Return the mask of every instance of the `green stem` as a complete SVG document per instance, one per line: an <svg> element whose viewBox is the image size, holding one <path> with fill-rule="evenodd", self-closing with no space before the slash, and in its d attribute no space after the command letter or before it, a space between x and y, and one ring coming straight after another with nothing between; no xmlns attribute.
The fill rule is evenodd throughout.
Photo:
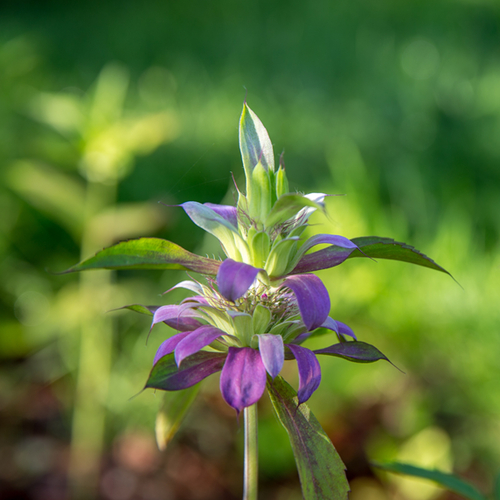
<svg viewBox="0 0 500 500"><path fill-rule="evenodd" d="M72 427L71 450L69 465L69 473L73 498L78 500L95 498L98 491L100 462L103 448L105 429L106 403L108 395L112 353L113 321L111 317L104 315L105 308L104 304L108 304L111 294L111 271L99 271L80 275L79 299L85 310L85 315L80 324L80 347ZM102 246L107 246L112 243L112 239L107 240L99 232L94 220L102 210L113 206L116 199L116 184L108 185L90 182L87 186L85 210L85 218L81 246L81 259L85 258Z"/></svg>
<svg viewBox="0 0 500 500"><path fill-rule="evenodd" d="M257 403L244 409L245 450L244 463L244 489L243 500L257 500L258 482L258 446L257 423Z"/></svg>

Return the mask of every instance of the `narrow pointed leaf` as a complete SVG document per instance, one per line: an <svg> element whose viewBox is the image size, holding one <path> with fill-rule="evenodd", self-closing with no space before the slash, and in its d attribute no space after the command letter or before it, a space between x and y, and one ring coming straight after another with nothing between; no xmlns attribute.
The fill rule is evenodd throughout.
<svg viewBox="0 0 500 500"><path fill-rule="evenodd" d="M162 406L157 414L155 428L156 439L158 447L161 451L165 450L170 441L172 440L196 398L200 389L200 385L196 385L180 391L165 392Z"/></svg>
<svg viewBox="0 0 500 500"><path fill-rule="evenodd" d="M290 276L284 281L282 286L286 286L294 292L302 319L308 330L312 330L319 327L326 319L330 311L330 300L328 292L322 282L316 275L309 274L304 275Z"/></svg>
<svg viewBox="0 0 500 500"><path fill-rule="evenodd" d="M162 306L147 306L140 304L133 304L124 306L121 307L113 310L127 309L143 314L151 316L153 316L156 310Z"/></svg>
<svg viewBox="0 0 500 500"><path fill-rule="evenodd" d="M302 493L305 500L348 500L349 486L345 474L345 467L330 440L306 404L299 404L297 394L279 375L273 382L268 379L268 391L275 413L288 434L295 458L302 488Z"/></svg>
<svg viewBox="0 0 500 500"><path fill-rule="evenodd" d="M487 500L478 490L468 483L451 474L446 473L436 470L430 470L403 463L372 463L376 467L394 473L427 479L446 489L455 493L469 500Z"/></svg>
<svg viewBox="0 0 500 500"><path fill-rule="evenodd" d="M156 363L151 371L145 386L145 388L151 388L170 391L185 389L194 385L210 375L222 369L226 356L225 354L210 352L200 351L185 360L179 369L176 363L173 352L163 357Z"/></svg>
<svg viewBox="0 0 500 500"><path fill-rule="evenodd" d="M188 270L204 274L213 275L217 273L220 263L216 260L196 255L169 241L157 238L142 238L122 242L102 250L92 257L68 269L64 273L96 269L175 269Z"/></svg>
<svg viewBox="0 0 500 500"><path fill-rule="evenodd" d="M291 273L296 274L330 268L340 264L349 258L358 257L364 257L394 260L411 263L450 274L450 273L436 263L431 259L417 250L413 247L404 243L394 241L393 239L373 236L368 237L362 237L354 238L350 241L356 245L358 249L343 248L335 245L326 248L303 256Z"/></svg>
<svg viewBox="0 0 500 500"><path fill-rule="evenodd" d="M248 106L245 101L240 119L239 132L239 141L243 164L247 177L251 173L253 169L260 161L265 169L274 171L274 156L272 144L267 131L258 117Z"/></svg>
<svg viewBox="0 0 500 500"><path fill-rule="evenodd" d="M322 349L314 350L314 354L321 354L330 355L343 358L350 361L361 363L369 363L381 360L385 360L390 362L388 358L375 347L372 345L364 342L356 341L350 341L348 342L342 342Z"/></svg>
<svg viewBox="0 0 500 500"><path fill-rule="evenodd" d="M297 345L287 344L287 346L294 356L297 362L299 374L299 382L298 399L300 404L308 400L316 389L319 387L321 380L321 369L318 361L314 353L308 349Z"/></svg>
<svg viewBox="0 0 500 500"><path fill-rule="evenodd" d="M266 385L266 371L259 352L249 347L239 348L229 347L227 359L221 374L220 383L220 390L225 401L239 413L244 408L250 406L258 401L264 392Z"/></svg>
<svg viewBox="0 0 500 500"><path fill-rule="evenodd" d="M373 236L369 237L363 237L353 238L352 242L356 244L362 251L356 250L350 255L350 258L357 257L368 257L393 260L401 261L411 263L446 273L451 276L449 272L444 269L433 260L410 245L400 242L395 241L390 238L385 238Z"/></svg>

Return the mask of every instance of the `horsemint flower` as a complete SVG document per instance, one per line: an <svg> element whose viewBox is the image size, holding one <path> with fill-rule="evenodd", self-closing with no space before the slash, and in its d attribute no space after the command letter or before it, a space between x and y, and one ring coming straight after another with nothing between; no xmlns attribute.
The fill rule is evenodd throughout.
<svg viewBox="0 0 500 500"><path fill-rule="evenodd" d="M238 411L257 402L265 390L267 374L273 379L279 374L285 359L296 359L299 373L298 403L306 401L319 386L321 374L316 354L327 354L358 362L370 362L387 358L373 346L358 341L348 326L329 317L330 303L328 292L320 279L310 272L337 266L351 257L376 257L407 261L444 271L441 267L411 247L386 238L372 237L349 239L338 235L318 234L307 239L302 238L310 216L316 210L325 210L323 193L302 194L289 192L282 155L278 171L275 170L273 148L267 132L259 119L245 102L240 120L239 139L246 180L246 195L238 191L237 207L210 203L186 202L180 205L195 224L217 237L227 258L223 262L195 255L168 241L151 238L123 242L100 252L94 257L72 268L76 270L100 267L115 268L181 268L205 274L209 280L206 285L193 281L184 281L176 286L191 290L195 295L179 304L160 307L126 306L137 311L153 314L152 326L162 321L180 332L163 342L155 357L154 365L146 386L166 390L178 390L188 388L213 373L222 370L220 381L221 392L227 403ZM318 327L334 331L339 342L323 349L312 351L301 345ZM322 250L307 253L320 243L330 245Z"/></svg>
<svg viewBox="0 0 500 500"><path fill-rule="evenodd" d="M325 211L323 193L302 194L289 192L282 156L276 171L272 145L266 130L258 118L245 103L240 121L239 138L246 180L245 194L238 191L237 207L187 201L180 205L195 224L217 237L227 258L222 261L196 255L169 241L156 238L143 238L121 242L70 268L67 272L94 269L182 269L206 275L206 283L190 280L180 282L174 288L186 288L194 294L177 305L155 306L131 305L127 308L153 316L152 326L162 322L179 331L160 345L145 387L176 391L189 388L215 372L221 371L220 384L222 396L238 413L247 407L248 415L267 387L276 414L288 432L295 454L305 499L345 499L348 491L343 465L330 442L304 403L319 386L321 377L317 354L336 356L350 361L366 363L388 358L372 345L359 341L348 326L329 317L330 301L325 285L311 272L336 266L351 258L364 257L404 261L448 273L431 259L409 246L391 239L372 236L349 239L337 235L319 234L306 239L302 237L310 216L316 210ZM339 342L314 352L301 344L311 336L326 330L334 331ZM299 387L297 395L278 375L286 359L295 359L298 365ZM310 251L319 244L328 246L320 250ZM244 498L257 498L254 492Z"/></svg>

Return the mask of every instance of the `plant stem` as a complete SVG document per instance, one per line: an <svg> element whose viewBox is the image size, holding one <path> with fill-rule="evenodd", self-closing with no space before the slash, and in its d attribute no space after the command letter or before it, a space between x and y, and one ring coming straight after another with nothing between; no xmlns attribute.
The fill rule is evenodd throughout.
<svg viewBox="0 0 500 500"><path fill-rule="evenodd" d="M258 482L258 445L257 422L257 403L244 409L245 450L244 463L244 489L243 500L257 500Z"/></svg>
<svg viewBox="0 0 500 500"><path fill-rule="evenodd" d="M111 296L111 271L97 271L99 272L80 275L79 299L86 313L80 323L80 347L72 427L71 450L69 465L72 498L79 500L95 498L98 492L100 464L104 440L106 407L112 355L113 319L103 313L103 304L108 304ZM108 246L112 241L106 241L102 234L96 233L96 226L93 222L96 216L105 208L112 207L116 199L116 183L108 185L99 183L89 182L87 186L85 210L85 218L81 246L81 259L85 258L101 246Z"/></svg>

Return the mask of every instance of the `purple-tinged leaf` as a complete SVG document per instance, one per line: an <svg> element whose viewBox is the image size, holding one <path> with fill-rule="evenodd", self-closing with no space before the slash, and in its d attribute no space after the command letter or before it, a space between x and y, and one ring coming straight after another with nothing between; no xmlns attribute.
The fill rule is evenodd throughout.
<svg viewBox="0 0 500 500"><path fill-rule="evenodd" d="M204 274L215 275L220 265L219 261L194 254L169 241L157 238L141 238L122 242L98 252L95 256L83 261L63 272L65 273L95 269L175 269L188 270Z"/></svg>
<svg viewBox="0 0 500 500"><path fill-rule="evenodd" d="M147 382L144 388L151 388L170 391L185 389L194 385L210 375L222 369L226 355L219 353L200 351L187 358L183 363L181 367L177 366L173 353L163 357L156 363L151 371Z"/></svg>
<svg viewBox="0 0 500 500"><path fill-rule="evenodd" d="M258 274L261 270L250 265L235 261L231 259L225 259L222 263L217 274L217 283L220 293L227 299L234 302L245 294L255 280Z"/></svg>
<svg viewBox="0 0 500 500"><path fill-rule="evenodd" d="M349 342L342 342L323 349L315 350L314 354L322 354L340 357L350 361L361 363L369 363L381 360L385 360L390 362L388 358L372 345L364 342L356 341L351 341Z"/></svg>
<svg viewBox="0 0 500 500"><path fill-rule="evenodd" d="M224 205L209 203L204 203L204 205L211 209L219 215L236 228L238 227L237 208L233 206L228 205Z"/></svg>
<svg viewBox="0 0 500 500"><path fill-rule="evenodd" d="M297 345L287 344L287 346L297 360L299 375L299 382L298 399L300 404L308 400L315 390L319 387L321 379L321 372L320 365L313 351Z"/></svg>
<svg viewBox="0 0 500 500"><path fill-rule="evenodd" d="M257 335L259 343L259 349L264 366L271 377L274 378L278 375L282 368L284 363L284 346L282 337L280 335L266 334Z"/></svg>
<svg viewBox="0 0 500 500"><path fill-rule="evenodd" d="M330 300L327 289L322 282L317 276L310 274L291 276L285 279L282 285L289 288L294 292L302 319L308 330L313 330L321 326L328 316L330 309Z"/></svg>
<svg viewBox="0 0 500 500"><path fill-rule="evenodd" d="M181 331L190 331L195 330L203 324L194 318L199 317L203 317L196 310L187 305L167 305L158 308L154 313L151 329L156 323L163 322L175 329Z"/></svg>
<svg viewBox="0 0 500 500"><path fill-rule="evenodd" d="M243 164L247 179L257 164L260 162L266 171L274 171L274 156L272 144L267 131L258 117L248 106L245 101L240 119L239 132L239 141Z"/></svg>
<svg viewBox="0 0 500 500"><path fill-rule="evenodd" d="M235 226L223 216L205 204L190 201L181 204L181 206L192 221L197 225L206 231L218 237L218 231L222 226L237 234L237 226Z"/></svg>
<svg viewBox="0 0 500 500"><path fill-rule="evenodd" d="M394 241L394 239L372 236L370 237L358 237L351 240L359 249L354 249L344 248L334 245L312 253L303 256L293 270L291 274L297 274L330 268L340 264L349 258L360 257L376 258L400 261L411 263L443 272L451 276L449 272L437 264L431 259L417 250L413 247L404 243Z"/></svg>
<svg viewBox="0 0 500 500"><path fill-rule="evenodd" d="M158 349L156 353L154 358L153 365L154 365L163 357L167 355L172 353L175 349L175 348L185 337L191 333L190 331L185 331L174 335L163 342Z"/></svg>
<svg viewBox="0 0 500 500"><path fill-rule="evenodd" d="M273 408L278 418L288 434L293 451L299 474L304 500L348 500L349 486L345 474L345 467L329 438L316 419L306 404L300 404L294 389L279 376L272 381L268 380L268 391Z"/></svg>
<svg viewBox="0 0 500 500"><path fill-rule="evenodd" d="M178 343L175 349L175 358L179 367L183 360L189 356L201 350L202 348L207 346L222 335L226 333L216 327L205 325L191 332Z"/></svg>
<svg viewBox="0 0 500 500"><path fill-rule="evenodd" d="M291 274L300 274L330 268L338 265L344 262L351 254L356 249L352 248L341 248L333 245L324 249L302 256L298 263L291 272Z"/></svg>
<svg viewBox="0 0 500 500"><path fill-rule="evenodd" d="M266 371L259 352L249 347L238 348L234 347L229 347L227 358L222 371L220 381L220 390L225 401L239 413L244 408L252 405L258 401L264 392L266 384Z"/></svg>

